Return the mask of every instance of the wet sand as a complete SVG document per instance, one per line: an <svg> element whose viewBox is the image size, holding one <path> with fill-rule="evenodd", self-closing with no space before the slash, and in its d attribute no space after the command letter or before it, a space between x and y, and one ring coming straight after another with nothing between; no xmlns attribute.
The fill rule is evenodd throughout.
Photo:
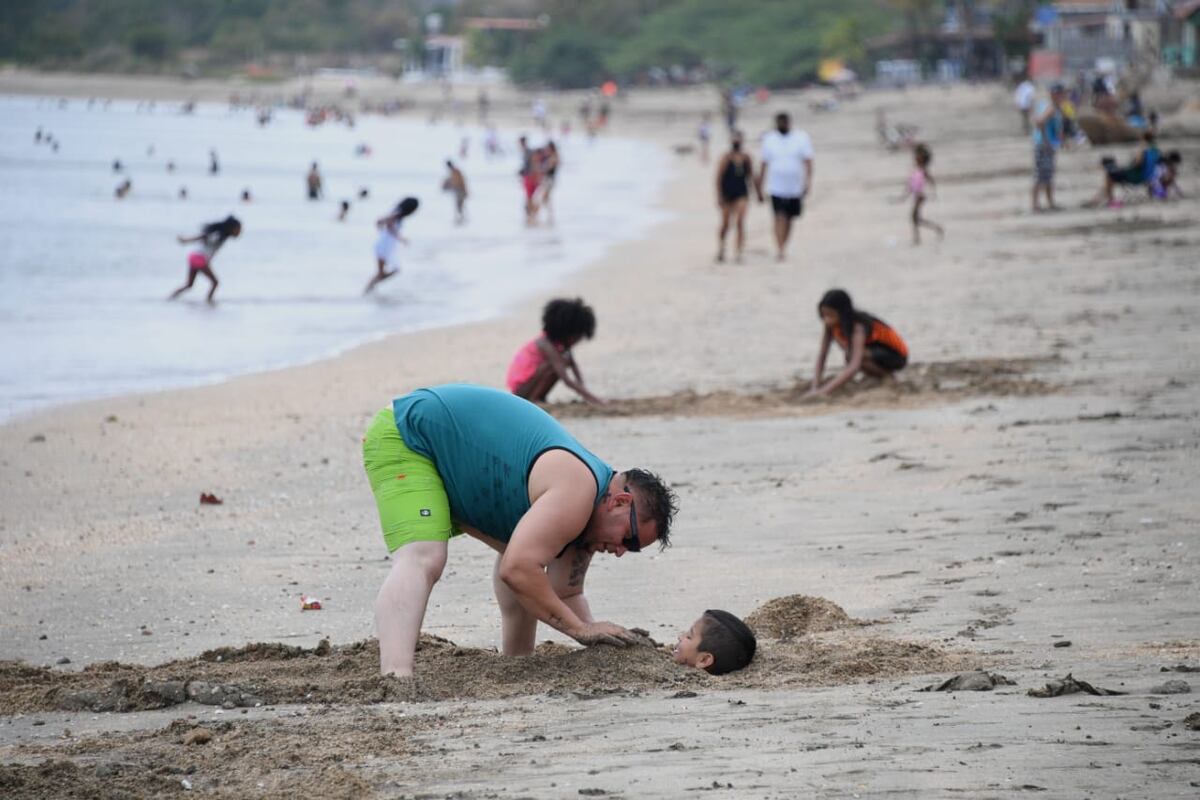
<svg viewBox="0 0 1200 800"><path fill-rule="evenodd" d="M550 406L583 441L615 464L652 466L675 484L683 500L673 549L595 563L587 587L595 612L668 642L708 606L743 614L796 594L825 599L867 625L791 630L813 616L785 603L763 620L763 658L745 674L718 678L678 671L658 648L580 651L556 636L528 661L504 661L493 652L499 634L485 547L457 543L429 611L419 668L439 681L390 687L371 673L371 600L388 566L356 450L365 422L397 392L450 379L499 384L511 350L534 331L538 301L500 321L386 340L331 361L193 390L81 404L0 427L1 657L21 661L0 671L0 794L50 798L63 789L141 795L203 791L218 796L442 797L673 797L694 792L726 797L1194 796L1200 735L1186 725L1196 694L1163 694L1166 680L1200 681L1177 667L1200 667L1195 475L1200 436L1194 254L1200 247L1191 172L1184 203L1028 214L1028 149L1002 90L985 87L867 95L831 114L808 115L806 98L780 96L745 122L752 135L778 106L792 107L817 146L817 182L787 265L772 263L766 210L753 207L747 264L715 264L710 167L683 157L663 204L677 213L642 242L613 249L597 267L559 287L596 305L599 337L576 350L591 384L615 403L595 413L556 391ZM818 344L817 298L840 285L909 340L912 363L898 386L864 385L831 402L796 404ZM893 205L910 164L874 143L874 109L920 125L935 154L934 175L953 176L926 212L949 229L945 243L909 247L905 206ZM682 115L692 94L617 106L613 125L659 146L691 140L696 117ZM1063 154L1059 200L1075 207L1098 188L1097 149ZM114 697L146 709L146 679L195 686L195 698L154 710L92 711ZM985 692L918 692L966 669L985 669L1014 681ZM1066 674L1125 695L1036 698L1026 693ZM322 598L321 612L299 611L301 592ZM199 506L200 491L223 497L223 506ZM63 701L92 691L73 711Z"/></svg>

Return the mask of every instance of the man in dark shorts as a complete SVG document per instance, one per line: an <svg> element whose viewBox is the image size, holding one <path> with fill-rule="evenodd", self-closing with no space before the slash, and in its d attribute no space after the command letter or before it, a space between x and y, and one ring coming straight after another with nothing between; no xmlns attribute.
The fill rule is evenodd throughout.
<svg viewBox="0 0 1200 800"><path fill-rule="evenodd" d="M765 182L766 193L771 196L778 261L783 261L793 222L802 212L804 199L811 187L813 175L813 150L811 140L806 131L791 131L789 114L779 113L775 117L776 129L764 135L761 144L761 165L756 184L761 201Z"/></svg>
<svg viewBox="0 0 1200 800"><path fill-rule="evenodd" d="M450 539L464 532L499 552L492 580L502 617L502 652L513 657L533 652L539 620L583 644L628 645L636 640L633 633L614 623L594 621L582 587L592 556L599 551L619 556L658 543L661 549L669 545L669 528L676 510L676 496L652 473L635 468L617 472L583 447L549 414L526 400L495 389L459 384L421 389L399 398L375 417L363 441L364 463L377 503L384 539L394 561L375 602L382 674L411 677L416 646L428 599L444 568Z"/></svg>

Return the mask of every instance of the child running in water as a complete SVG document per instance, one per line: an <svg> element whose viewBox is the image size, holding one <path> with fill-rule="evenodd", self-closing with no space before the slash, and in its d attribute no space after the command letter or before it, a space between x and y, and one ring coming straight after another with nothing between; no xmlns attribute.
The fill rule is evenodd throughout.
<svg viewBox="0 0 1200 800"><path fill-rule="evenodd" d="M395 275L399 270L390 266L394 260L396 246L401 243L407 244L407 240L400 236L401 221L412 214L419 208L419 200L414 197L406 197L400 202L392 213L380 219L376 223L379 233L374 250L377 262L377 273L372 277L364 290L364 294L368 294L381 282Z"/></svg>
<svg viewBox="0 0 1200 800"><path fill-rule="evenodd" d="M824 295L818 305L818 313L825 326L808 397L828 395L851 380L861 371L874 377L894 379L894 373L907 365L908 348L897 332L880 319L855 308L849 295L842 289L832 289ZM827 356L833 341L837 342L846 355L846 365L838 375L823 385L821 383Z"/></svg>
<svg viewBox="0 0 1200 800"><path fill-rule="evenodd" d="M207 302L214 303L213 298L219 282L211 268L211 262L217 252L227 239L239 237L242 229L241 222L233 216L229 216L224 220L205 225L198 236L187 238L180 236L176 238L180 244L200 242L201 248L190 253L188 257L189 272L187 282L172 293L168 299L172 300L192 287L198 274L203 274L212 284L207 296Z"/></svg>
<svg viewBox="0 0 1200 800"><path fill-rule="evenodd" d="M751 629L740 619L725 610L706 610L679 638L672 654L674 663L702 669L713 675L720 675L745 668L751 661L756 651L756 639Z"/></svg>
<svg viewBox="0 0 1200 800"><path fill-rule="evenodd" d="M552 300L544 306L542 318L543 333L523 346L514 356L507 371L506 384L512 393L534 402L544 402L549 392L560 379L589 403L600 405L605 402L587 390L578 366L571 353L571 348L584 338L592 339L595 329L595 317L592 309L581 298Z"/></svg>
<svg viewBox="0 0 1200 800"><path fill-rule="evenodd" d="M920 245L920 227L924 226L935 230L940 238L944 238L944 228L938 224L922 217L921 212L926 199L926 187L936 189L936 184L929 170L932 157L930 149L924 144L917 144L914 148L914 167L906 185L905 194L901 196L901 200L908 196L912 196L913 202L911 217L914 245Z"/></svg>

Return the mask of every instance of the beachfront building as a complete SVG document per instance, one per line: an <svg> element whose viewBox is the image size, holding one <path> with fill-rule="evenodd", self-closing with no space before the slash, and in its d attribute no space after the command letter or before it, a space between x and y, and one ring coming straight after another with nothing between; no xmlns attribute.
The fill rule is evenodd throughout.
<svg viewBox="0 0 1200 800"><path fill-rule="evenodd" d="M996 9L982 3L965 0L947 0L942 11L926 24L918 17L911 18L905 30L872 38L866 42L868 54L875 62L876 82L885 85L904 85L931 78L944 81L961 79L994 78L1007 74L1009 63L1005 48L1026 49L1037 41L1032 31L1008 30L996 25Z"/></svg>
<svg viewBox="0 0 1200 800"><path fill-rule="evenodd" d="M1179 0L1172 5L1170 14L1165 17L1162 29L1162 62L1166 65L1191 71L1200 70L1200 59L1197 52L1197 45L1200 38L1200 0Z"/></svg>
<svg viewBox="0 0 1200 800"><path fill-rule="evenodd" d="M1162 21L1169 16L1168 0L1059 0L1036 11L1031 28L1042 35L1044 50L1059 54L1064 72L1072 73L1106 67L1112 71L1123 71L1131 67L1151 68L1160 61Z"/></svg>

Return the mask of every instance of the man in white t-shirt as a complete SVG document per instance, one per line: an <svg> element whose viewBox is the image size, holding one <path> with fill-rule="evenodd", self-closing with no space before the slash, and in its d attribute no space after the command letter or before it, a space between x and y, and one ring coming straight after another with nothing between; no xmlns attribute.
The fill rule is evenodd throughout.
<svg viewBox="0 0 1200 800"><path fill-rule="evenodd" d="M802 213L803 201L811 187L813 175L813 150L810 138L805 131L791 131L789 114L780 112L775 118L776 128L763 136L761 144L761 165L756 184L761 203L765 182L766 191L771 197L774 219L774 233L777 246L777 260L784 261L785 249L794 219Z"/></svg>
<svg viewBox="0 0 1200 800"><path fill-rule="evenodd" d="M1027 76L1018 86L1014 93L1014 101L1022 121L1022 129L1025 135L1031 134L1031 114L1036 93L1036 87Z"/></svg>

